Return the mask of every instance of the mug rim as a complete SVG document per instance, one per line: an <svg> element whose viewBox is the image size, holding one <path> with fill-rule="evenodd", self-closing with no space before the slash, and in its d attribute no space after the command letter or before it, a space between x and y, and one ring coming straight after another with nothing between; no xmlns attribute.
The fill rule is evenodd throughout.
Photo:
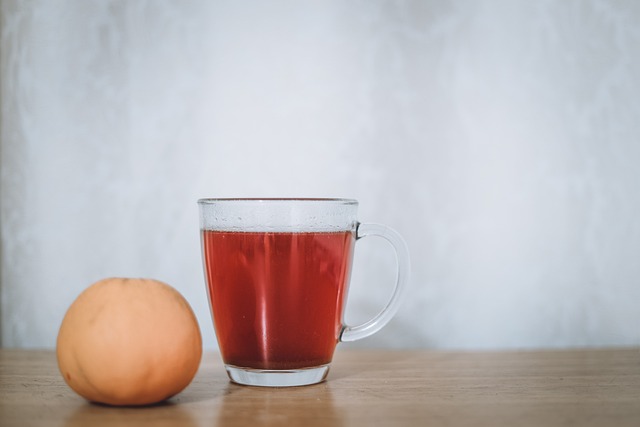
<svg viewBox="0 0 640 427"><path fill-rule="evenodd" d="M347 205L358 205L358 201L354 199L344 198L201 198L196 202L199 204L232 203L242 203L246 202L255 203L255 202L262 203L299 203L333 203Z"/></svg>

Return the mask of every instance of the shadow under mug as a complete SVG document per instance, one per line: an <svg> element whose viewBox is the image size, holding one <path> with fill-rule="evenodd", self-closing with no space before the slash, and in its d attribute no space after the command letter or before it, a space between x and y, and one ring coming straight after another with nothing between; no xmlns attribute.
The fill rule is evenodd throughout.
<svg viewBox="0 0 640 427"><path fill-rule="evenodd" d="M410 270L408 249L402 237L389 227L377 224L364 224L357 221L358 201L347 199L199 199L202 252L209 302L221 355L230 379L239 384L259 386L297 386L318 383L326 378L337 342L353 341L366 337L380 330L396 313L407 285ZM395 248L398 270L394 291L386 307L370 321L357 326L345 326L343 319L355 243L358 239L369 235L383 237Z"/></svg>

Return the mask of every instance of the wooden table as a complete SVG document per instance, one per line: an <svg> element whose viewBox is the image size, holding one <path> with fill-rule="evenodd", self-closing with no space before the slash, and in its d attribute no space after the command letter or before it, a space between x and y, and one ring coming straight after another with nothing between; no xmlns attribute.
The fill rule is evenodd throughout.
<svg viewBox="0 0 640 427"><path fill-rule="evenodd" d="M640 349L504 352L374 351L360 351L338 348L328 380L315 386L276 389L239 386L229 382L217 354L206 354L199 373L187 389L164 404L140 408L117 408L91 404L76 395L66 386L58 372L54 353L49 351L0 350L0 426L186 426L252 426L259 425L312 427L324 425L347 426L631 426L640 427Z"/></svg>

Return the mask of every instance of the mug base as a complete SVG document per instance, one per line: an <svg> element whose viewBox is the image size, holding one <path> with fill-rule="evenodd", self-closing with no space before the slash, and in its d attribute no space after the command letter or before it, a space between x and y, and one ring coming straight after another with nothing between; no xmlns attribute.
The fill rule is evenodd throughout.
<svg viewBox="0 0 640 427"><path fill-rule="evenodd" d="M232 382L243 385L267 387L289 387L309 385L322 382L327 377L330 364L308 368L288 370L264 370L225 365L225 368L229 377Z"/></svg>

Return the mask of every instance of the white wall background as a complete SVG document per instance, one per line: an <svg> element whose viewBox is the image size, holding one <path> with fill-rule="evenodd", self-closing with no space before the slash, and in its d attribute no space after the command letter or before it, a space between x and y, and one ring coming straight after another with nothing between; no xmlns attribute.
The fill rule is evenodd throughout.
<svg viewBox="0 0 640 427"><path fill-rule="evenodd" d="M640 3L634 0L322 1L96 1L1 0L1 49L0 232L1 344L8 347L52 347L65 309L83 288L105 276L144 276L165 280L184 294L198 315L207 348L216 348L201 269L196 198L208 196L334 196L360 199L360 220L390 224L405 236L413 256L413 286L400 315L380 334L354 345L374 347L506 348L640 345ZM385 243L365 240L358 245L348 321L363 321L382 307L389 293L395 263Z"/></svg>

